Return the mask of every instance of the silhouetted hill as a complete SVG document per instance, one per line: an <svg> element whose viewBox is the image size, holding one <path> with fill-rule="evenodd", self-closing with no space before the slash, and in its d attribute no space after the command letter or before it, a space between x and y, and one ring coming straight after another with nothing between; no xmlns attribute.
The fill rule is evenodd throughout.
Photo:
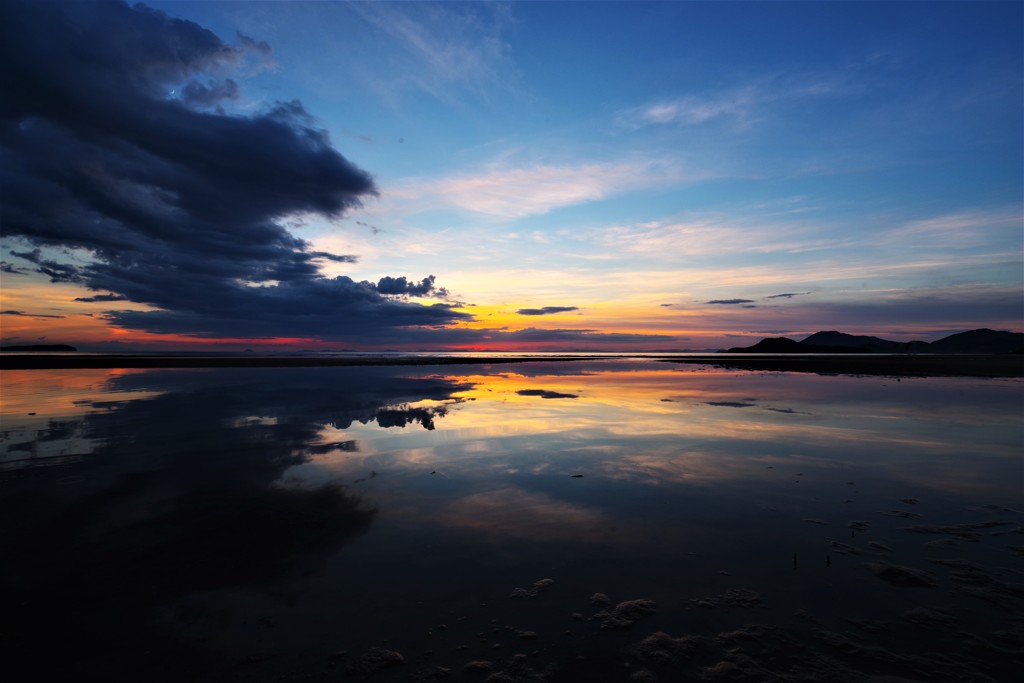
<svg viewBox="0 0 1024 683"><path fill-rule="evenodd" d="M1024 334L986 329L979 329L951 335L931 343L922 341L898 342L871 336L852 335L835 331L819 331L799 341L787 338L767 338L750 347L737 347L729 349L726 353L771 353L778 354L843 353L878 353L987 354L1024 353Z"/></svg>
<svg viewBox="0 0 1024 683"><path fill-rule="evenodd" d="M1019 352L1024 345L1024 334L1005 331L998 331L984 328L951 335L930 344L927 352L934 353L1008 353Z"/></svg>
<svg viewBox="0 0 1024 683"><path fill-rule="evenodd" d="M0 352L4 351L17 352L78 352L77 348L69 345L57 344L51 345L13 345L0 347Z"/></svg>
<svg viewBox="0 0 1024 683"><path fill-rule="evenodd" d="M792 353L797 354L820 353L868 353L872 352L866 349L843 346L831 346L808 344L784 337L778 338L767 338L750 347L736 347L728 349L727 353L764 353L785 354Z"/></svg>
<svg viewBox="0 0 1024 683"><path fill-rule="evenodd" d="M927 348L928 343L920 341L902 342L893 341L871 336L864 336L852 335L835 331L819 331L802 340L800 344L809 344L821 346L846 347L861 349L869 352L882 353L895 353L920 352Z"/></svg>

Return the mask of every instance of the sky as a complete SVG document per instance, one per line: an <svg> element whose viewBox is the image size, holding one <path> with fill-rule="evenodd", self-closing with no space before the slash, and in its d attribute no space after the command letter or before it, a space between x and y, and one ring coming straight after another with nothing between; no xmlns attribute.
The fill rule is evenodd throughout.
<svg viewBox="0 0 1024 683"><path fill-rule="evenodd" d="M0 3L0 57L16 67L0 73L0 335L3 344L62 343L93 351L245 349L577 351L706 350L748 345L770 335L800 338L822 329L926 342L966 329L1024 329L1024 77L1023 2L180 2L12 2Z"/></svg>

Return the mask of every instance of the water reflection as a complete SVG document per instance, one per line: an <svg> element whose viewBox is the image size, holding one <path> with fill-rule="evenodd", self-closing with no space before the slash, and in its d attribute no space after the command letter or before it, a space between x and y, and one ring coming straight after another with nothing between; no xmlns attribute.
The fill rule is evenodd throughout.
<svg viewBox="0 0 1024 683"><path fill-rule="evenodd" d="M47 642L68 643L62 670L162 680L218 679L228 674L270 679L292 672L330 673L332 652L389 644L431 653L444 667L497 654L475 636L495 618L534 619L553 634L574 626L558 620L590 608L585 599L596 591L658 600L662 629L713 630L733 625L722 611L688 612L691 599L717 606L727 589L752 591L787 614L826 603L869 612L914 606L902 596L877 596L876 576L860 567L867 557L926 563L950 546L973 562L1012 556L1014 543L996 535L1023 525L1020 468L1022 387L1021 381L863 378L740 372L642 362L462 366L450 374L433 367L108 371L7 371L2 378L0 541L10 551L2 569L5 586L22 598L3 618L16 652L47 662ZM565 590L529 607L509 605L507 615L492 612L511 590L553 573ZM627 640L581 640L558 655L562 680L579 679L578 656L604 658ZM987 544L943 530L978 521L997 523ZM814 558L815 572L790 579L794 553ZM908 519L937 537L907 532Z"/></svg>

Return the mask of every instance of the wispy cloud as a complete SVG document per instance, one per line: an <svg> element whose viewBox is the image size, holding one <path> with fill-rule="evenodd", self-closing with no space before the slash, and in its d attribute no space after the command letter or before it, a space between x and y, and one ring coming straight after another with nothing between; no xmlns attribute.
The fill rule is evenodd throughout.
<svg viewBox="0 0 1024 683"><path fill-rule="evenodd" d="M908 244L920 247L956 247L983 246L998 241L1014 240L1019 244L1024 238L1024 220L1020 206L1003 208L964 210L908 222L888 232L884 240L890 244Z"/></svg>
<svg viewBox="0 0 1024 683"><path fill-rule="evenodd" d="M503 32L512 19L507 7L499 3L464 6L441 4L367 2L348 5L357 15L393 41L392 65L397 64L401 75L398 82L390 82L391 86L414 87L450 104L458 100L460 91L468 90L479 96L485 96L490 89L507 89L517 78L518 73L511 56L511 48L503 37ZM380 89L382 95L393 97L395 93Z"/></svg>
<svg viewBox="0 0 1024 683"><path fill-rule="evenodd" d="M840 95L846 91L848 85L843 75L824 78L812 76L796 77L788 75L774 74L729 88L650 102L646 104L621 110L614 117L615 124L622 129L635 130L654 125L670 125L693 126L716 120L729 120L735 123L746 125L763 115L766 108L774 103L835 95Z"/></svg>
<svg viewBox="0 0 1024 683"><path fill-rule="evenodd" d="M540 164L525 166L494 165L475 173L467 173L434 180L414 180L390 189L388 193L392 199L416 204L424 208L446 206L503 219L514 219L543 214L559 208L596 201L627 192L646 188L698 181L711 176L705 173L687 173L676 164L664 161L625 161L621 162L556 165Z"/></svg>
<svg viewBox="0 0 1024 683"><path fill-rule="evenodd" d="M692 216L680 221L651 221L643 223L611 226L597 230L593 237L597 243L621 253L639 254L659 260L709 256L721 258L731 254L767 254L778 253L795 254L834 249L849 243L851 239L841 235L825 233L819 229L798 223L766 223L735 216L718 216L709 214Z"/></svg>

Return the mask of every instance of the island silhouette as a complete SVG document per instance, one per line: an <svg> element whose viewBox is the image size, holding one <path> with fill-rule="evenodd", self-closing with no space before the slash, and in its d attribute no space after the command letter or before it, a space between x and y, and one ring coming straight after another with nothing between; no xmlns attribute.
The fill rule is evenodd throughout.
<svg viewBox="0 0 1024 683"><path fill-rule="evenodd" d="M839 353L860 354L869 353L892 354L999 354L1024 352L1024 334L983 328L949 335L933 342L920 341L900 342L872 336L853 335L835 331L819 331L799 341L787 337L767 338L749 347L736 347L728 349L727 353L813 354L817 353L830 354Z"/></svg>

